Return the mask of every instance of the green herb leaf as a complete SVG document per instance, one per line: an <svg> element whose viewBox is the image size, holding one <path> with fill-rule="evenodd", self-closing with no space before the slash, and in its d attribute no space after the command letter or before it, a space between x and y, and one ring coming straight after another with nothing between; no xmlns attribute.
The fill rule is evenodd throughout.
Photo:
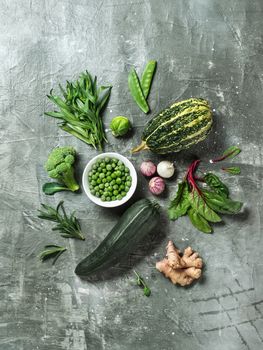
<svg viewBox="0 0 263 350"><path fill-rule="evenodd" d="M189 194L189 200L191 201L191 205L194 210L204 218L208 221L213 222L219 222L222 220L221 219L216 213L216 212L211 209L208 205L204 199L201 194L200 195L196 189L192 189L194 190L190 193Z"/></svg>
<svg viewBox="0 0 263 350"><path fill-rule="evenodd" d="M44 251L40 253L39 258L43 261L48 260L46 259L54 258L54 259L52 263L53 266L61 254L67 250L67 248L55 245L46 245Z"/></svg>
<svg viewBox="0 0 263 350"><path fill-rule="evenodd" d="M219 213L226 214L235 214L239 212L241 210L243 203L242 203L238 201L234 201L228 198L223 197L218 194L204 190L203 193L205 197L205 199L208 205L214 210Z"/></svg>
<svg viewBox="0 0 263 350"><path fill-rule="evenodd" d="M42 219L57 222L57 226L52 228L53 231L59 231L62 237L69 238L74 238L82 240L86 240L85 239L81 231L81 228L78 220L75 216L73 211L70 216L67 215L63 205L63 201L60 201L56 209L44 204L40 205L46 210L38 210L39 214L38 217Z"/></svg>
<svg viewBox="0 0 263 350"><path fill-rule="evenodd" d="M240 167L230 167L226 168L221 168L222 170L232 175L237 175L241 173L241 171Z"/></svg>
<svg viewBox="0 0 263 350"><path fill-rule="evenodd" d="M224 152L222 156L212 160L209 161L212 163L214 163L222 161L228 158L233 158L238 155L241 151L241 149L236 146L231 146Z"/></svg>
<svg viewBox="0 0 263 350"><path fill-rule="evenodd" d="M188 211L188 214L192 224L195 227L200 231L206 233L211 233L212 231L212 229L207 220L203 217L195 210L192 208L191 207Z"/></svg>
<svg viewBox="0 0 263 350"><path fill-rule="evenodd" d="M47 195L52 195L56 193L56 192L65 191L69 191L70 189L59 183L53 182L49 183L45 183L42 188L42 191Z"/></svg>
<svg viewBox="0 0 263 350"><path fill-rule="evenodd" d="M144 97L145 97L146 100L149 94L150 90L150 89L155 71L156 69L157 62L153 60L150 60L147 64L143 72L141 79L141 86Z"/></svg>
<svg viewBox="0 0 263 350"><path fill-rule="evenodd" d="M188 186L185 180L184 182L179 183L177 193L175 197L170 203L168 210L169 219L171 220L175 220L182 216L186 214L189 207L190 207L190 203L188 193Z"/></svg>
<svg viewBox="0 0 263 350"><path fill-rule="evenodd" d="M142 277L134 270L134 272L136 276L136 281L137 285L141 287L142 289L143 287L143 292L145 296L149 297L151 295L151 291L149 287L147 285Z"/></svg>
<svg viewBox="0 0 263 350"><path fill-rule="evenodd" d="M221 195L227 198L229 195L229 191L227 187L219 178L219 177L214 174L210 173L207 173L204 177L205 181L209 186L210 188L220 195Z"/></svg>
<svg viewBox="0 0 263 350"><path fill-rule="evenodd" d="M236 146L232 146L228 148L223 154L224 158L225 157L224 159L229 158L233 158L238 155L241 151L241 149Z"/></svg>

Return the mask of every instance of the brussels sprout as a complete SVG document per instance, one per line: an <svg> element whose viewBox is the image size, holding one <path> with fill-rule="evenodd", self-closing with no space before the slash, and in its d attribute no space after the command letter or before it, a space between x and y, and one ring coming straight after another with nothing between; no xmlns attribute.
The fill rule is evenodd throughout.
<svg viewBox="0 0 263 350"><path fill-rule="evenodd" d="M127 133L131 127L131 123L130 123L129 119L123 116L117 116L113 118L110 124L110 127L112 131L113 136L117 137L120 136L127 134Z"/></svg>

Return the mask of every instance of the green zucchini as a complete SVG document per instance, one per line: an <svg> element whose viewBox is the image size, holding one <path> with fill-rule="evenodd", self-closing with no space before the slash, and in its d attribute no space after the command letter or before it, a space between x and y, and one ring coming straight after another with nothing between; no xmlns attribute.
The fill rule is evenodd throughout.
<svg viewBox="0 0 263 350"><path fill-rule="evenodd" d="M76 275L86 276L103 270L118 262L120 258L132 252L139 241L146 235L152 231L159 221L159 206L156 202L152 202L147 199L141 199L126 210L117 223L105 238L94 251L78 264L75 270Z"/></svg>
<svg viewBox="0 0 263 350"><path fill-rule="evenodd" d="M180 151L189 147L205 139L212 126L212 113L208 101L200 98L191 98L186 100L175 103L170 107L164 110L149 121L144 130L142 137L142 143L131 151L134 153L143 150L148 149L158 154L166 154Z"/></svg>

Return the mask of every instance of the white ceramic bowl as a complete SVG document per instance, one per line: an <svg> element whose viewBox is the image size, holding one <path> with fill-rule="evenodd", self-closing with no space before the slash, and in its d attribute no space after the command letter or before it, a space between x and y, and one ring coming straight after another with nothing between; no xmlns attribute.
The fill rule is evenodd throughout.
<svg viewBox="0 0 263 350"><path fill-rule="evenodd" d="M131 198L134 193L137 186L137 174L135 169L132 163L125 157L117 153L111 152L106 152L108 153L103 153L96 156L89 161L84 170L82 178L82 182L84 190L89 199L99 206L106 207L110 208L119 206L127 202ZM130 176L132 177L132 181L131 186L125 197L120 200L110 201L111 202L103 201L97 197L91 194L89 187L88 180L88 174L92 167L96 162L99 158L106 158L104 157L115 158L122 161L126 167L128 167L130 171Z"/></svg>

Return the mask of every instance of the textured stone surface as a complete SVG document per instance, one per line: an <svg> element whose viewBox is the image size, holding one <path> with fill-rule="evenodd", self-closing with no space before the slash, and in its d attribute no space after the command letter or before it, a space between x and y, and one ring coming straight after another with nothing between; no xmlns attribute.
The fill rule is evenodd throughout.
<svg viewBox="0 0 263 350"><path fill-rule="evenodd" d="M263 2L246 0L103 0L99 1L77 0L35 0L19 1L1 1L0 20L0 107L1 111L0 126L0 274L0 350L97 350L150 349L154 350L195 349L262 350L263 331L262 270L262 128L263 32L262 28ZM222 152L228 145L239 144L243 150L240 156L230 163L242 166L242 175L235 177L223 176L230 187L233 197L245 202L244 212L238 216L225 218L225 225L216 225L214 235L205 235L197 232L185 217L174 223L168 223L163 213L163 229L159 228L125 261L113 270L109 278L93 283L80 280L73 272L76 263L95 247L115 223L122 210L106 210L93 205L84 194L62 193L46 198L40 190L47 178L42 166L52 146L71 144L77 148L80 158L77 166L79 180L86 162L97 153L83 143L61 131L56 125L56 121L43 116L43 112L52 108L45 96L51 88L77 77L80 72L86 69L100 78L102 83L113 83L112 95L105 113L105 124L108 128L111 117L122 114L128 116L134 124L135 134L128 140L116 140L108 133L109 142L104 149L123 153L138 166L142 158L152 156L147 153L130 157L129 149L139 142L141 131L149 117L142 114L130 97L127 87L127 73L133 65L140 73L148 59L157 59L158 66L149 101L153 114L177 99L199 96L209 99L215 110L215 128L206 141L193 149L175 156L179 179L194 154L207 159ZM203 280L188 289L173 286L154 269L155 261L162 256L169 237L182 249L189 244L200 252L206 264ZM85 242L67 241L51 233L51 224L36 219L36 211L41 202L55 204L63 198L67 207L77 210L87 238ZM49 243L66 244L70 249L54 265L38 262L37 256L44 245ZM147 278L153 295L146 299L133 283L133 266ZM149 195L146 180L140 177L137 197ZM176 181L169 181L167 197L176 190ZM162 198L161 203L166 206L168 198Z"/></svg>

